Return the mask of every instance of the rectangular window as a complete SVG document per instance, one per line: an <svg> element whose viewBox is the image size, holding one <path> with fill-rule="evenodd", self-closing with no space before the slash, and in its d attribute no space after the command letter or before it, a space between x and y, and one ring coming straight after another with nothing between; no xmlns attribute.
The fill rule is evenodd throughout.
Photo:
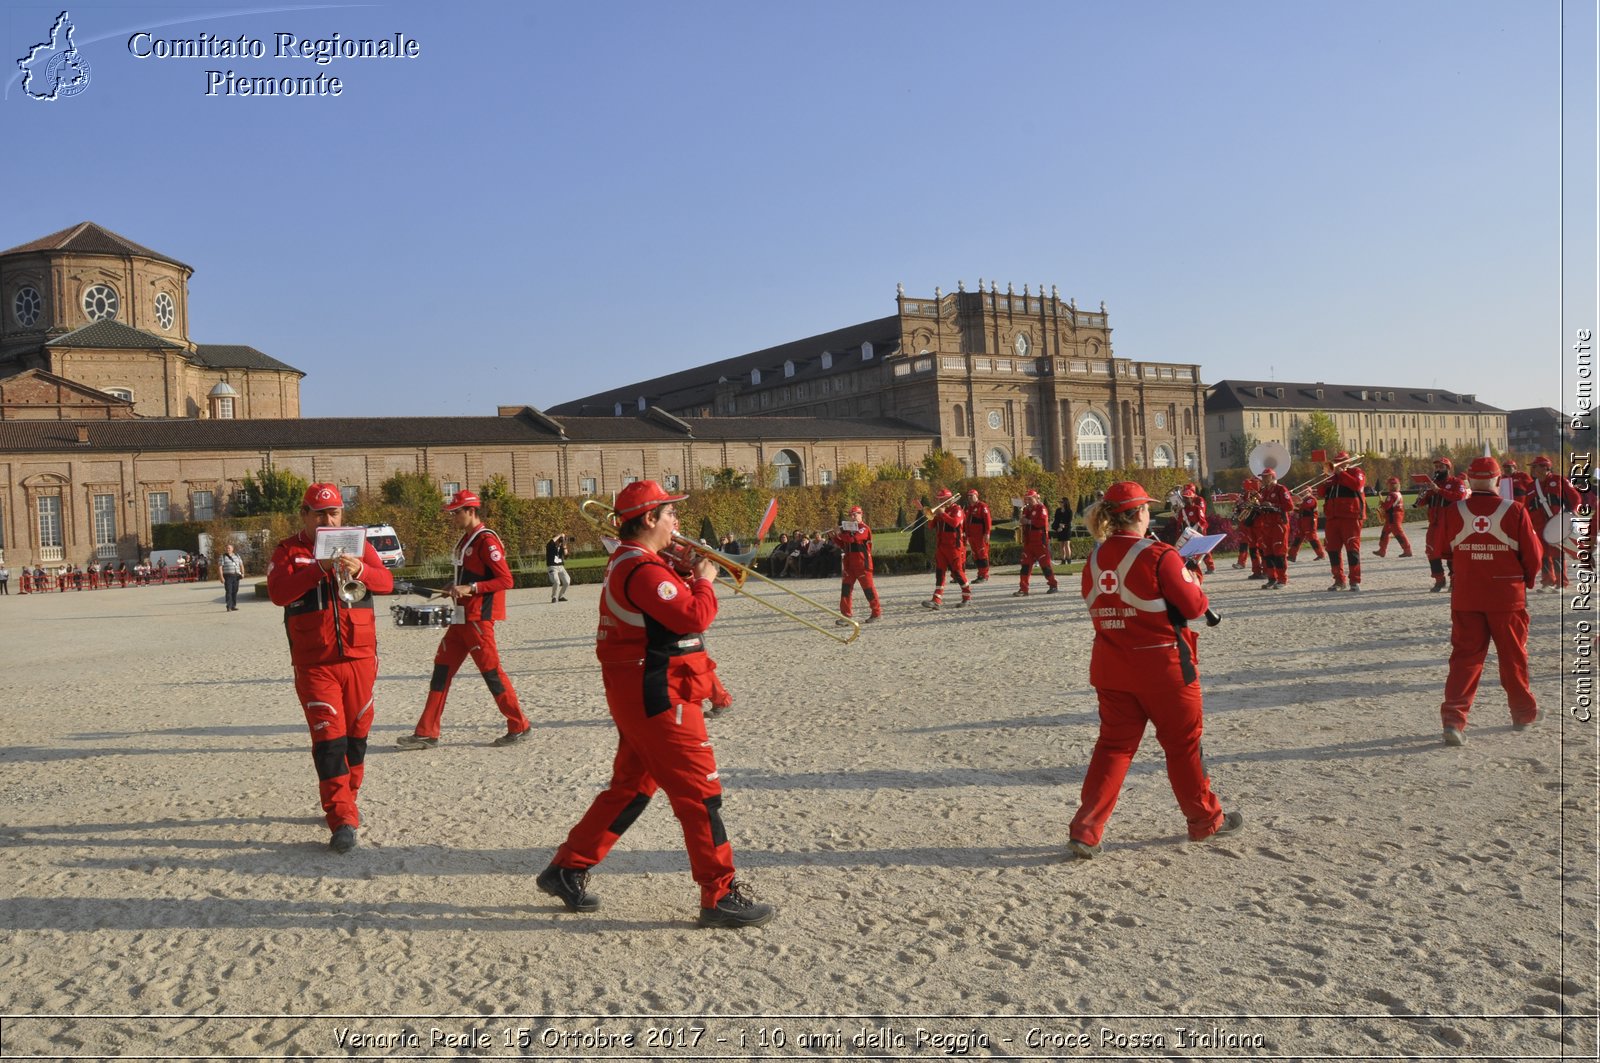
<svg viewBox="0 0 1600 1063"><path fill-rule="evenodd" d="M357 504L359 500L360 492L360 488L355 485L342 485L340 488L341 498L344 506L348 508Z"/></svg>
<svg viewBox="0 0 1600 1063"><path fill-rule="evenodd" d="M1260 426L1261 422L1259 413L1251 413L1251 427L1255 428Z"/></svg>
<svg viewBox="0 0 1600 1063"><path fill-rule="evenodd" d="M833 484L833 474L831 470L820 470L820 485L827 486Z"/></svg>
<svg viewBox="0 0 1600 1063"><path fill-rule="evenodd" d="M117 533L116 526L116 496L112 494L95 494L92 499L94 538L97 557L115 557Z"/></svg>
<svg viewBox="0 0 1600 1063"><path fill-rule="evenodd" d="M217 403L218 419L234 419L234 399L231 397L218 397Z"/></svg>
<svg viewBox="0 0 1600 1063"><path fill-rule="evenodd" d="M704 474L702 477L702 488L708 490L713 489L715 485L715 476L708 474Z"/></svg>
<svg viewBox="0 0 1600 1063"><path fill-rule="evenodd" d="M662 483L664 490L673 493L680 491L680 477L674 474L668 474L663 476Z"/></svg>
<svg viewBox="0 0 1600 1063"><path fill-rule="evenodd" d="M63 559L62 517L61 498L57 495L42 495L37 499L38 519L38 539L41 559L47 561L58 561Z"/></svg>
<svg viewBox="0 0 1600 1063"><path fill-rule="evenodd" d="M634 483L639 481L639 477L635 476L625 476L623 479L624 486Z"/></svg>
<svg viewBox="0 0 1600 1063"><path fill-rule="evenodd" d="M214 493L210 491L195 491L191 493L192 511L192 519L199 521L214 519Z"/></svg>
<svg viewBox="0 0 1600 1063"><path fill-rule="evenodd" d="M547 498L553 496L553 480L549 479L537 479L535 487L536 493L536 497Z"/></svg>
<svg viewBox="0 0 1600 1063"><path fill-rule="evenodd" d="M593 477L582 477L580 480L580 493L587 497L594 497L597 493L597 480Z"/></svg>
<svg viewBox="0 0 1600 1063"><path fill-rule="evenodd" d="M461 488L459 482L445 482L443 485L443 494L447 499L454 496Z"/></svg>
<svg viewBox="0 0 1600 1063"><path fill-rule="evenodd" d="M165 524L172 519L172 496L163 491L152 491L145 497L145 506L150 512L150 521L152 525Z"/></svg>

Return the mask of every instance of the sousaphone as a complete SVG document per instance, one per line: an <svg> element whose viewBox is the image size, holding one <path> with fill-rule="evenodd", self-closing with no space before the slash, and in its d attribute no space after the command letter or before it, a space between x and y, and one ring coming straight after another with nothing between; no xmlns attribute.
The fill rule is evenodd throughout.
<svg viewBox="0 0 1600 1063"><path fill-rule="evenodd" d="M1253 475L1258 477L1270 468L1281 483L1291 466L1291 459L1288 449L1280 443L1273 441L1257 444L1248 457L1248 465Z"/></svg>

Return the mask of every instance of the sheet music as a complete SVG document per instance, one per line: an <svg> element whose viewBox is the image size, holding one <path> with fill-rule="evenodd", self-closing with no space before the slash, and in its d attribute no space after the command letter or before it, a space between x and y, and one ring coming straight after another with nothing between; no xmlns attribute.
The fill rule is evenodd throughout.
<svg viewBox="0 0 1600 1063"><path fill-rule="evenodd" d="M342 553L358 557L363 557L366 539L364 527L317 528L314 546L314 555L318 560L332 558Z"/></svg>
<svg viewBox="0 0 1600 1063"><path fill-rule="evenodd" d="M1195 536L1178 548L1179 555L1186 558L1201 555L1212 551L1227 537L1224 533L1211 535Z"/></svg>

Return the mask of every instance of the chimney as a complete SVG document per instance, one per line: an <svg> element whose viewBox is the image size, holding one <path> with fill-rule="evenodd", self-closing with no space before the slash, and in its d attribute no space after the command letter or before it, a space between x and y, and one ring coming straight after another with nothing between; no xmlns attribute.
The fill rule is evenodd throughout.
<svg viewBox="0 0 1600 1063"><path fill-rule="evenodd" d="M76 429L77 433L77 437L76 442L80 445L87 445L90 443L89 436L89 431L87 425L78 425Z"/></svg>

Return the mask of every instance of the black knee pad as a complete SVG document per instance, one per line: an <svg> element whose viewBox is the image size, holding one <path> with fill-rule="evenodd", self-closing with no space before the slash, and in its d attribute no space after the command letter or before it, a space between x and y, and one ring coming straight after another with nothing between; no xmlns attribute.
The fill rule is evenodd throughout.
<svg viewBox="0 0 1600 1063"><path fill-rule="evenodd" d="M312 756L319 780L327 780L348 775L348 741L344 736L340 738L314 743L312 747Z"/></svg>
<svg viewBox="0 0 1600 1063"><path fill-rule="evenodd" d="M638 793L611 823L608 829L610 833L620 836L633 824L648 805L652 796L644 793Z"/></svg>
<svg viewBox="0 0 1600 1063"><path fill-rule="evenodd" d="M346 763L352 767L362 765L369 740L365 737L357 738L348 736L345 741L347 745L346 758Z"/></svg>
<svg viewBox="0 0 1600 1063"><path fill-rule="evenodd" d="M494 671L486 671L481 673L488 688L492 695L497 698L504 694L505 687L500 678L498 669Z"/></svg>
<svg viewBox="0 0 1600 1063"><path fill-rule="evenodd" d="M430 692L443 692L447 690L449 682L450 670L447 665L435 664L430 679L429 686Z"/></svg>
<svg viewBox="0 0 1600 1063"><path fill-rule="evenodd" d="M719 847L727 843L727 836L720 812L722 801L722 796L718 794L704 799L704 803L707 813L710 826L713 845Z"/></svg>

